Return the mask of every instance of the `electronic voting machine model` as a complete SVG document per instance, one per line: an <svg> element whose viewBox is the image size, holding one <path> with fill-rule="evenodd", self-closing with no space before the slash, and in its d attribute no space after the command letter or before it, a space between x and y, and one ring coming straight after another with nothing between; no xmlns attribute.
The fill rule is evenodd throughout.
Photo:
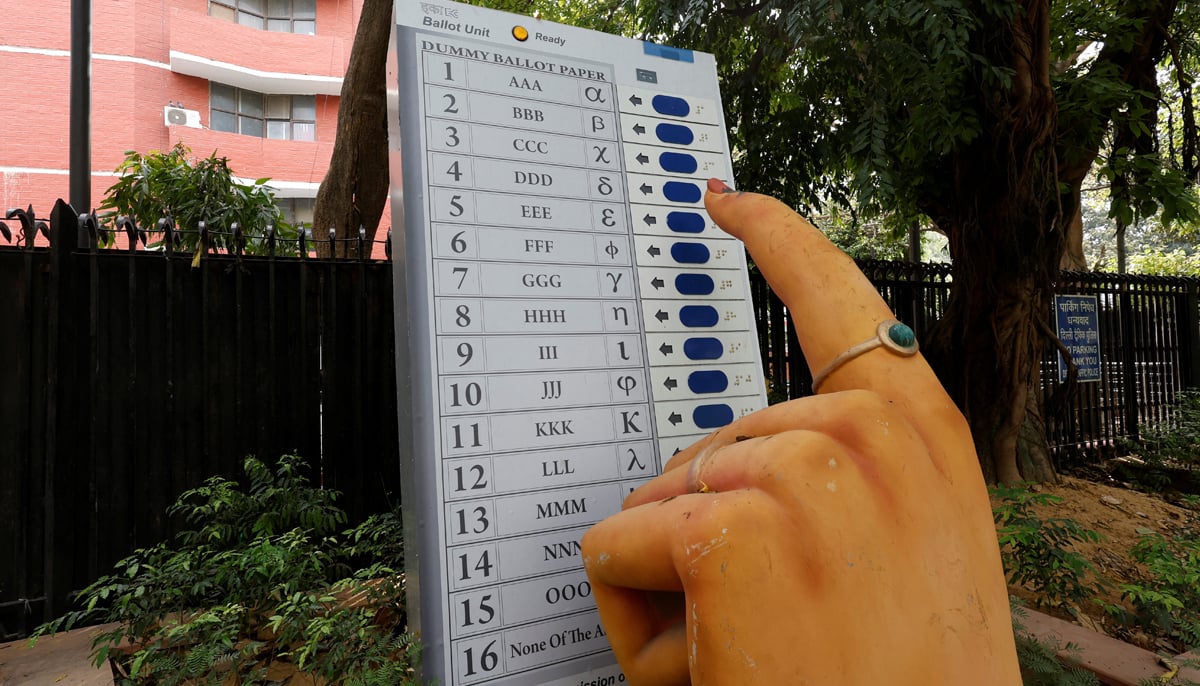
<svg viewBox="0 0 1200 686"><path fill-rule="evenodd" d="M730 156L713 56L450 2L397 2L396 55L399 107L391 122L398 373L411 624L425 645L423 680L450 685L604 685L624 682L607 643L581 562L579 540L590 525L618 511L626 494L658 473L672 454L766 402L743 246L715 226L701 202L709 176L732 183Z"/></svg>

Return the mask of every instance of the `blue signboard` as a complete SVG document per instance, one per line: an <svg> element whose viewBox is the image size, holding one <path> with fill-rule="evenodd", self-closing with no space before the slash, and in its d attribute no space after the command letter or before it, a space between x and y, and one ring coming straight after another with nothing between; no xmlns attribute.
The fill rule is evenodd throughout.
<svg viewBox="0 0 1200 686"><path fill-rule="evenodd" d="M1094 295L1055 295L1055 314L1058 337L1066 348L1070 351L1071 357L1078 370L1078 382L1092 382L1099 381L1101 377L1101 364L1098 315L1098 298ZM1065 382L1067 377L1067 366L1060 353L1059 382Z"/></svg>

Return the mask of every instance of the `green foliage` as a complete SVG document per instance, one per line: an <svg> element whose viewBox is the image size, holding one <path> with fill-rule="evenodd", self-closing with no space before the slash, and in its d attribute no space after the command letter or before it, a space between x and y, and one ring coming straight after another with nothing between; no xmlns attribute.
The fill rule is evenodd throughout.
<svg viewBox="0 0 1200 686"><path fill-rule="evenodd" d="M1200 255L1184 249L1178 248L1170 251L1148 251L1129 257L1130 272L1150 275L1171 276L1200 277Z"/></svg>
<svg viewBox="0 0 1200 686"><path fill-rule="evenodd" d="M902 227L886 226L881 222L861 222L856 212L834 212L821 218L819 228L832 242L853 258L860 259L903 260L907 258L908 238Z"/></svg>
<svg viewBox="0 0 1200 686"><path fill-rule="evenodd" d="M1010 605L1015 639L1023 686L1099 686L1099 681L1094 674L1074 664L1066 664L1056 655L1062 648L1053 637L1041 641L1026 630L1022 622L1026 615L1023 607L1017 598L1010 597Z"/></svg>
<svg viewBox="0 0 1200 686"><path fill-rule="evenodd" d="M846 3L834 0L798 3L779 0L734 4L697 0L652 0L629 4L613 0L473 0L489 6L716 54L737 179L742 188L771 194L811 214L822 214L832 206L856 207L866 221L881 215L890 229L955 196L955 156L987 146L987 139L1010 135L1003 122L989 121L989 107L1012 97L1013 54L1019 61L1027 48L1008 26L1023 6L1002 0L973 3L957 0ZM1122 184L1105 213L1132 221L1157 214L1162 223L1193 231L1199 226L1192 85L1198 70L1200 11L1184 2L1169 16L1156 15L1159 6L1115 1L1059 0L1048 5L1048 55L1035 40L1033 60L1047 60L1055 104L1055 152L1060 169L1096 158L1100 180L1106 187L1119 177ZM1147 84L1129 69L1129 53L1152 55ZM1173 49L1152 48L1142 29L1161 24ZM1115 129L1133 135L1133 145L1113 145ZM1027 170L996 170L998 179Z"/></svg>
<svg viewBox="0 0 1200 686"><path fill-rule="evenodd" d="M1045 493L1037 493L1026 487L1001 486L993 486L990 491L994 501L993 512L1004 567L1010 583L1027 587L1038 596L1038 605L1075 607L1097 594L1103 584L1091 563L1072 547L1077 542L1100 542L1101 536L1070 519L1057 518L1041 519L1033 507L1061 502L1061 498Z"/></svg>
<svg viewBox="0 0 1200 686"><path fill-rule="evenodd" d="M1132 613L1119 606L1108 606L1108 611L1127 625L1137 625L1155 633L1165 635L1178 641L1188 650L1200 647L1200 532L1194 529L1185 529L1170 538L1158 532L1145 531L1131 552L1134 559L1146 566L1148 573L1145 583L1120 584L1121 596L1134 607Z"/></svg>
<svg viewBox="0 0 1200 686"><path fill-rule="evenodd" d="M414 637L403 632L402 533L398 515L378 515L343 533L347 515L335 506L337 493L310 486L302 472L303 459L284 455L272 469L253 457L243 462L248 488L218 476L181 495L169 511L190 525L173 542L137 551L79 594L80 609L39 628L35 637L92 622L119 623L116 628L96 634L92 655L98 667L113 656L125 675L120 684L223 684L234 673L239 684L266 684L269 665L283 663L340 684L408 684L420 650ZM117 647L124 639L134 647L130 652Z"/></svg>
<svg viewBox="0 0 1200 686"><path fill-rule="evenodd" d="M199 221L205 221L211 239L205 247L228 249L234 245L233 224L238 223L245 237L244 250L250 254L266 253L269 248L265 235L270 224L274 226L278 254L297 253L298 229L285 222L271 190L265 184L269 179L259 179L251 184L240 183L224 158L218 158L215 153L206 158L194 159L189 148L178 142L170 151L153 151L145 155L130 150L116 171L121 177L107 191L99 209L108 211L103 215L107 220L120 216L131 216L143 229L152 229L162 217L171 217L180 233L184 249L195 250L200 242Z"/></svg>
<svg viewBox="0 0 1200 686"><path fill-rule="evenodd" d="M1153 467L1175 466L1189 468L1200 467L1200 391L1194 389L1180 393L1173 405L1169 421L1148 426L1141 431L1139 441L1135 447L1139 456Z"/></svg>

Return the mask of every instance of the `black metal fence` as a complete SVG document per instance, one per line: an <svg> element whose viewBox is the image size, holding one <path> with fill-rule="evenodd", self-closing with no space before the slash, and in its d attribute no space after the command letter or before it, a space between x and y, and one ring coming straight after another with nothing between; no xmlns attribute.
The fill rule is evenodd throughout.
<svg viewBox="0 0 1200 686"><path fill-rule="evenodd" d="M1133 275L1063 272L1055 289L1060 294L1096 295L1099 308L1100 380L1081 383L1059 413L1047 416L1047 432L1059 467L1118 448L1122 439L1137 439L1140 428L1169 420L1173 401L1181 390L1200 385L1200 279ZM951 285L950 265L871 261L858 264L900 319L911 325L920 338L945 308ZM811 393L811 378L797 345L793 325L781 303L758 278L752 280L767 380L777 397L798 397ZM1042 366L1042 391L1048 400L1058 385L1060 358L1057 351L1049 345ZM1048 322L1053 326L1053 313L1047 312Z"/></svg>
<svg viewBox="0 0 1200 686"><path fill-rule="evenodd" d="M50 247L34 247L34 222L9 246L0 234L0 323L6 353L0 363L0 581L0 638L18 635L65 610L69 593L94 579L135 548L152 545L174 533L164 509L179 493L213 475L238 476L242 457L297 453L309 459L316 481L346 493L341 501L353 517L386 510L399 499L391 263L369 260L370 246L350 247L356 259L312 259L312 245L298 248L301 257L249 256L234 248L220 254L208 251L194 268L191 254L176 253L165 231L145 235L154 250L139 248L141 233L127 232L128 249L99 249L96 225L79 224L73 210L60 202L45 231ZM1200 306L1197 280L1063 273L1059 291L1098 296L1102 380L1084 385L1048 429L1060 464L1136 436L1141 426L1168 418L1171 399L1182 389L1200 383ZM948 298L951 272L943 265L870 262L860 265L898 315L920 334L938 317ZM756 273L751 280L767 380L774 399L806 395L812 384L785 308ZM1058 356L1049 354L1043 364L1047 392L1057 378Z"/></svg>
<svg viewBox="0 0 1200 686"><path fill-rule="evenodd" d="M291 452L309 459L315 481L345 493L341 503L353 517L388 509L399 497L391 264L383 261L256 257L208 252L193 269L191 254L139 249L97 250L94 226L78 228L74 212L61 202L50 219L48 248L37 248L28 229L20 247L0 247L0 325L6 350L0 372L0 634L15 636L64 611L70 591L83 587L136 548L154 545L175 532L163 513L178 494L214 475L238 477L244 456L272 457Z"/></svg>

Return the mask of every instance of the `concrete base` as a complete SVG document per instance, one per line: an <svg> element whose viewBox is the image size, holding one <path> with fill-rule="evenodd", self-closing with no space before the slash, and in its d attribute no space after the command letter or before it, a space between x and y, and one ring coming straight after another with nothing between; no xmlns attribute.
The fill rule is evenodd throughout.
<svg viewBox="0 0 1200 686"><path fill-rule="evenodd" d="M42 638L31 648L26 639L0 645L0 686L110 686L114 683L110 667L105 663L100 669L92 665L90 656L93 636L97 633L108 629L115 625L104 625L79 629Z"/></svg>

